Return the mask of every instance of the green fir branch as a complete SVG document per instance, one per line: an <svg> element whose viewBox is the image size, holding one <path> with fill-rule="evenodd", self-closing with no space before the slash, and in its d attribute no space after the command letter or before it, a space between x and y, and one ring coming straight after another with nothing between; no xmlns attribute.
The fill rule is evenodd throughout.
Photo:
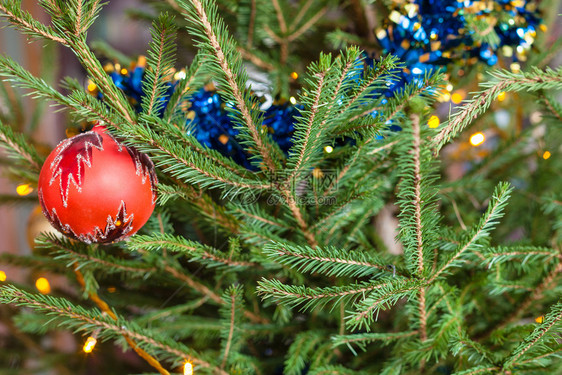
<svg viewBox="0 0 562 375"><path fill-rule="evenodd" d="M314 248L306 246L298 246L287 243L269 243L263 249L263 253L273 261L293 268L302 273L319 273L328 276L342 277L345 276L356 278L361 277L373 277L383 272L392 272L381 258L373 254L362 251L347 250L329 246Z"/></svg>
<svg viewBox="0 0 562 375"><path fill-rule="evenodd" d="M533 246L501 246L497 247L486 247L479 252L485 257L484 263L490 268L497 264L509 263L516 262L524 266L528 262L540 262L546 264L550 263L555 258L559 258L561 255L559 251L552 248Z"/></svg>
<svg viewBox="0 0 562 375"><path fill-rule="evenodd" d="M377 290L387 291L393 288L394 284L404 283L404 279L398 278L394 280L383 279L369 282L352 283L344 286L321 287L313 288L304 286L290 285L283 284L281 281L273 279L262 279L258 284L258 293L261 294L263 299L271 299L276 302L292 308L302 305L299 311L304 311L322 307L329 303L332 303L332 309L339 303L350 303L360 298L373 295Z"/></svg>
<svg viewBox="0 0 562 375"><path fill-rule="evenodd" d="M234 269L242 270L247 267L256 267L257 264L237 258L231 259L230 254L226 254L210 246L205 245L195 241L191 241L179 236L163 233L154 233L150 235L138 235L131 237L127 244L128 249L134 251L138 250L157 251L164 249L184 254L194 261L196 261L211 267L227 266Z"/></svg>
<svg viewBox="0 0 562 375"><path fill-rule="evenodd" d="M242 343L242 324L241 319L243 311L243 290L241 286L230 286L224 293L222 297L224 302L220 309L221 321L221 353L222 361L220 367L223 370L227 365L231 365L236 353L240 350Z"/></svg>
<svg viewBox="0 0 562 375"><path fill-rule="evenodd" d="M21 134L15 134L10 126L8 126L0 122L0 147L6 150L9 157L14 160L16 165L22 165L32 169L34 173L39 173L40 167L43 163L42 158L37 153L34 147L31 146L29 141Z"/></svg>
<svg viewBox="0 0 562 375"><path fill-rule="evenodd" d="M297 334L288 349L285 357L284 366L284 374L291 375L300 375L303 371L311 359L316 355L316 347L324 341L325 341L325 337L321 332L315 331L305 331Z"/></svg>
<svg viewBox="0 0 562 375"><path fill-rule="evenodd" d="M103 314L97 309L87 310L79 306L75 306L67 300L46 295L28 293L12 286L1 286L0 291L0 303L8 304L30 308L38 312L44 313L56 317L48 323L65 327L75 331L92 334L100 328L98 339L116 339L123 335L135 340L139 347L176 364L184 363L188 358L197 366L213 369L216 373L226 375L227 373L221 370L198 353L182 344L164 336L158 336L118 316L116 320Z"/></svg>
<svg viewBox="0 0 562 375"><path fill-rule="evenodd" d="M551 344L556 343L554 335L559 334L561 328L559 323L562 318L562 302L559 302L552 306L549 313L544 318L543 323L538 326L532 333L507 356L503 362L502 369L504 371L512 369L522 359L524 359L529 356L532 358L536 355L540 354L539 350L544 352L544 348Z"/></svg>
<svg viewBox="0 0 562 375"><path fill-rule="evenodd" d="M416 280L410 280L398 277L389 281L379 284L379 287L370 291L366 298L353 305L353 310L347 312L350 314L346 317L346 326L353 331L364 329L370 331L372 323L378 319L378 314L381 310L385 310L396 304L399 300L405 298L409 300L415 296L423 286L423 282Z"/></svg>
<svg viewBox="0 0 562 375"><path fill-rule="evenodd" d="M480 249L481 245L477 242L481 239L489 237L490 233L495 227L499 219L504 215L503 211L505 207L513 189L509 184L504 182L497 185L490 203L486 211L475 228L470 231L469 239L460 244L442 263L438 268L431 276L428 283L432 282L451 267L459 267L462 263L462 256L467 252L473 250Z"/></svg>
<svg viewBox="0 0 562 375"><path fill-rule="evenodd" d="M35 20L30 13L22 9L21 0L0 0L0 10L10 23L14 24L18 28L27 34L37 38L43 38L57 42L63 45L68 45L67 40L58 31Z"/></svg>
<svg viewBox="0 0 562 375"><path fill-rule="evenodd" d="M435 186L437 178L429 150L422 144L421 119L420 114L412 113L410 117L411 129L407 126L402 132L405 139L410 144L402 143L399 147L398 152L400 156L398 160L399 173L401 180L398 186L398 203L401 209L398 215L400 224L398 237L404 246L405 259L409 272L421 276L426 275L431 264L430 260L431 255L430 251L435 247L437 228L440 219L436 205L436 197L438 190Z"/></svg>
<svg viewBox="0 0 562 375"><path fill-rule="evenodd" d="M148 53L147 66L146 73L143 79L143 91L145 95L142 100L141 105L144 113L149 116L154 113L158 113L163 109L164 103L162 99L167 89L167 77L171 74L175 61L176 46L175 43L175 36L176 28L173 18L166 13L160 15L157 21L154 22L151 31L152 39Z"/></svg>
<svg viewBox="0 0 562 375"><path fill-rule="evenodd" d="M206 0L192 0L188 2L184 0L177 0L177 4L184 10L184 15L190 23L188 30L197 40L196 45L209 56L209 68L222 91L226 101L236 103L236 109L229 109L234 120L242 142L246 146L255 150L268 170L273 171L278 168L278 160L282 160L281 151L267 137L265 133L260 131L262 120L260 111L255 109L246 86L248 80L247 75L242 66L242 59L232 38L228 33L223 21L218 15L216 3Z"/></svg>
<svg viewBox="0 0 562 375"><path fill-rule="evenodd" d="M548 67L544 71L537 68L531 68L530 72L513 73L506 70L499 70L491 73L493 79L480 85L485 89L479 92L456 112L451 118L448 123L443 126L441 131L433 138L432 143L434 150L434 154L437 154L441 148L465 128L471 122L486 111L501 92L535 91L562 88L562 67L555 70Z"/></svg>
<svg viewBox="0 0 562 375"><path fill-rule="evenodd" d="M344 335L336 335L331 338L333 347L337 347L345 344L353 354L357 356L357 352L353 346L356 346L365 353L368 345L375 342L379 342L383 345L389 345L395 341L401 339L414 336L420 333L416 331L409 331L407 332L385 333L360 333Z"/></svg>

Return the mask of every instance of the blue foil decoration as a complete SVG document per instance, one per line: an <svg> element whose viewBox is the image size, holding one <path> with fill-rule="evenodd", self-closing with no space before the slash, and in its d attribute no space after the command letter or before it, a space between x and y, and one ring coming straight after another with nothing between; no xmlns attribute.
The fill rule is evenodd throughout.
<svg viewBox="0 0 562 375"><path fill-rule="evenodd" d="M384 28L376 31L376 37L384 53L395 54L405 65L403 71L399 72L400 80L391 86L390 91L393 92L403 87L407 83L415 82L426 73L432 71L446 71L448 65L453 63L465 66L481 61L493 67L498 61L498 53L503 50L505 57L512 57L514 61L524 61L536 35L537 28L542 28L540 16L536 10L536 2L524 0L500 0L488 2L467 0L463 1L451 0L414 0L409 2L399 1L390 14ZM480 41L476 37L474 28L470 24L469 19L490 24L500 41L495 45Z"/></svg>
<svg viewBox="0 0 562 375"><path fill-rule="evenodd" d="M219 94L213 90L200 89L191 96L185 106L186 118L186 132L194 137L203 145L233 159L237 163L250 170L258 170L249 161L249 155L237 141L238 130L228 114L227 105ZM303 106L298 104L294 105L288 102L275 102L263 111L263 121L262 128L279 146L286 155L291 147L295 123ZM142 88L145 69L140 63L129 70L119 70L108 64L106 70L117 87L122 91L132 104L136 111L140 112L142 99L144 95ZM162 115L176 87L176 81L167 82L168 87L165 95L161 98L162 106L159 115ZM94 94L101 100L103 95L95 90Z"/></svg>

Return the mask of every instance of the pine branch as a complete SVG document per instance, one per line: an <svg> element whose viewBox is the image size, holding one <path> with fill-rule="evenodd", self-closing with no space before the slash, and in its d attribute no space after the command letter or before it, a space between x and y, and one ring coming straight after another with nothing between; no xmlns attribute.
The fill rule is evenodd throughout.
<svg viewBox="0 0 562 375"><path fill-rule="evenodd" d="M39 173L40 169L40 166L43 162L41 157L39 156L34 148L30 146L30 142L21 134L14 134L10 126L4 125L0 120L0 147L6 149L10 158L15 159L17 164L23 165L31 167L34 173Z"/></svg>
<svg viewBox="0 0 562 375"><path fill-rule="evenodd" d="M125 335L137 341L139 345L171 360L184 362L189 358L194 364L206 368L214 369L218 374L227 375L227 373L217 368L210 363L204 360L202 356L182 344L170 339L153 335L148 331L116 315L116 320L104 315L98 310L89 311L75 305L64 299L44 295L27 293L12 286L2 286L0 290L0 303L4 303L32 308L34 310L58 317L59 319L51 320L50 324L67 327L76 331L81 331L92 334L97 328L101 328L99 339L110 338L115 339L120 336Z"/></svg>
<svg viewBox="0 0 562 375"><path fill-rule="evenodd" d="M100 298L95 290L88 286L82 273L75 265L74 270L77 280L89 297L102 311L111 317L114 321L118 321L119 319L115 312L111 309L107 303ZM161 375L170 375L168 371L163 368L159 361L149 354L127 335L122 335L131 348L142 358L153 367L158 370Z"/></svg>
<svg viewBox="0 0 562 375"><path fill-rule="evenodd" d="M453 375L480 375L493 374L497 374L499 370L502 370L498 367L494 366L488 366L482 365L480 366L474 367L470 369L453 373Z"/></svg>
<svg viewBox="0 0 562 375"><path fill-rule="evenodd" d="M263 249L263 253L275 262L294 268L301 273L319 273L328 276L342 277L345 276L356 278L361 277L373 277L383 272L389 272L388 266L384 264L383 260L376 256L362 251L345 250L341 250L335 247L330 247L314 248L301 246L297 246L286 243L269 243Z"/></svg>
<svg viewBox="0 0 562 375"><path fill-rule="evenodd" d="M125 98L123 94L115 85L112 79L108 77L99 61L94 55L88 46L85 40L85 34L78 36L69 36L69 45L88 73L91 79L101 91L106 99L105 103L123 117L128 124L136 124L136 114L131 106ZM119 126L114 127L119 128Z"/></svg>
<svg viewBox="0 0 562 375"><path fill-rule="evenodd" d="M112 256L98 250L91 251L91 247L79 242L74 242L68 239L55 236L51 234L45 234L36 241L38 248L49 250L53 253L57 253L54 259L61 261L66 261L67 267L76 265L78 269L93 267L105 273L121 273L128 276L132 274L138 277L146 277L151 273L157 271L157 268L142 263L137 261L130 261Z"/></svg>
<svg viewBox="0 0 562 375"><path fill-rule="evenodd" d="M497 247L486 247L480 253L486 258L484 263L488 263L488 269L497 264L516 262L520 262L523 266L529 262L540 262L546 264L550 263L555 258L559 258L560 254L558 250L552 248L533 246L501 246Z"/></svg>
<svg viewBox="0 0 562 375"><path fill-rule="evenodd" d="M56 31L49 27L44 25L33 18L29 12L22 10L21 1L17 0L0 0L0 10L8 20L19 28L25 33L35 37L39 37L55 41L63 45L68 45L68 42Z"/></svg>
<svg viewBox="0 0 562 375"><path fill-rule="evenodd" d="M504 70L500 70L492 73L493 80L485 82L481 86L487 89L479 92L453 115L451 120L445 125L439 133L432 141L435 155L448 142L459 133L471 122L486 111L501 92L536 91L550 89L562 88L562 67L555 70L547 68L543 71L537 68L532 68L530 73L514 73Z"/></svg>
<svg viewBox="0 0 562 375"><path fill-rule="evenodd" d="M381 286L370 292L368 296L354 305L354 311L350 311L350 315L346 316L346 326L354 331L364 329L368 331L371 329L371 324L376 321L380 310L385 310L395 304L399 300L403 298L411 299L415 295L416 295L423 286L423 282L415 280L410 280L401 278L397 278L379 285Z"/></svg>
<svg viewBox="0 0 562 375"><path fill-rule="evenodd" d="M471 231L471 238L458 246L453 252L430 278L427 284L431 283L449 268L457 266L460 257L466 252L481 247L477 242L481 239L488 237L490 233L503 215L503 210L506 205L511 193L512 189L508 183L499 183L495 190L491 201L486 212L480 220L475 229Z"/></svg>
<svg viewBox="0 0 562 375"><path fill-rule="evenodd" d="M331 338L333 347L344 345L346 345L353 354L357 356L357 353L353 346L355 345L365 352L367 351L367 345L376 342L381 342L382 345L388 345L394 341L404 338L411 337L418 334L417 330L408 332L386 333L361 333L345 335L336 335Z"/></svg>
<svg viewBox="0 0 562 375"><path fill-rule="evenodd" d="M240 166L234 167L232 161L226 161L227 169L214 163L215 159L221 163L225 163L226 158L219 156L218 151L210 157L204 153L198 154L185 149L182 145L165 135L159 134L150 128L150 124L154 124L156 120L140 124L121 124L120 134L130 136L126 139L126 143L134 145L140 151L149 154L157 167L161 167L163 172L174 178L199 186L200 188L213 187L226 190L225 195L230 194L234 195L246 192L252 193L270 189L271 185L261 181L257 175L245 172L245 176L236 175L231 172L233 167L236 173L240 171ZM194 143L197 141L192 138Z"/></svg>
<svg viewBox="0 0 562 375"><path fill-rule="evenodd" d="M225 99L236 103L237 108L231 112L244 143L252 146L259 154L268 170L273 171L277 169L276 160L281 160L280 150L272 145L265 135L258 131L262 121L259 111L252 111L253 106L246 89L247 75L241 65L241 55L237 52L235 43L228 34L223 22L218 16L215 3L207 1L191 0L189 5L183 0L177 0L178 4L184 11L184 15L188 21L195 25L188 28L192 35L200 39L198 46L212 56L209 68L213 71L217 80L224 91Z"/></svg>
<svg viewBox="0 0 562 375"><path fill-rule="evenodd" d="M285 357L283 373L289 375L301 375L311 358L318 354L315 349L325 338L322 333L315 331L305 331L297 334L288 349Z"/></svg>
<svg viewBox="0 0 562 375"><path fill-rule="evenodd" d="M510 324L514 322L532 306L532 304L539 300L544 296L544 292L557 285L555 281L557 276L562 272L562 263L558 263L554 269L548 273L538 285L532 289L531 293L520 303L518 305L516 309L511 312L506 318L502 320L500 324L492 329L488 329L482 338L486 338L495 332L503 329Z"/></svg>
<svg viewBox="0 0 562 375"><path fill-rule="evenodd" d="M258 283L258 293L261 294L263 299L271 299L278 303L285 305L292 308L302 304L301 311L310 310L333 302L333 306L340 302L349 303L368 294L370 297L376 290L387 290L397 283L404 282L402 278L389 281L384 279L370 282L363 282L351 284L345 286L310 288L305 286L289 285L284 284L278 280L272 279L271 280L263 279Z"/></svg>
<svg viewBox="0 0 562 375"><path fill-rule="evenodd" d="M308 371L306 375L368 375L371 373L368 371L355 371L340 365L327 365L329 366L324 366Z"/></svg>
<svg viewBox="0 0 562 375"><path fill-rule="evenodd" d="M321 19L328 10L327 5L316 12L314 16L311 17L297 29L290 33L287 37L287 42L293 42L299 38L315 24Z"/></svg>
<svg viewBox="0 0 562 375"><path fill-rule="evenodd" d="M146 95L143 98L141 105L145 114L149 116L154 113L159 113L163 108L164 102L161 100L167 89L167 84L166 79L174 65L176 48L175 41L175 36L176 28L172 18L166 14L162 14L153 24L151 31L152 39L148 53L147 66L146 73L143 82L143 90Z"/></svg>
<svg viewBox="0 0 562 375"><path fill-rule="evenodd" d="M164 266L164 270L169 273L173 277L186 283L190 287L207 297L217 304L220 305L224 304L224 300L220 296L203 284L197 281L192 277L187 275L184 273L179 271L177 268L168 264ZM259 324L265 324L269 323L269 320L258 315L248 310L243 311L244 316L254 323Z"/></svg>
<svg viewBox="0 0 562 375"><path fill-rule="evenodd" d="M559 302L551 307L551 311L545 316L543 323L538 326L520 345L516 347L504 361L502 367L504 371L509 370L515 366L520 358L525 358L525 354L534 348L540 346L544 347L544 340L554 341L552 336L547 336L551 331L558 332L560 329L559 322L562 318L562 302Z"/></svg>
<svg viewBox="0 0 562 375"><path fill-rule="evenodd" d="M222 325L221 336L221 344L222 360L220 368L224 369L227 364L232 362L233 352L238 352L241 342L240 337L242 333L241 331L241 317L243 309L243 291L241 286L233 286L228 288L223 295L223 304L220 312L222 317L221 321Z"/></svg>
<svg viewBox="0 0 562 375"><path fill-rule="evenodd" d="M174 114L179 110L189 94L194 88L199 86L202 82L202 74L205 70L206 59L201 52L198 52L185 72L185 77L179 81L172 95L169 100L166 108L164 112L163 118L169 125L174 118Z"/></svg>
<svg viewBox="0 0 562 375"><path fill-rule="evenodd" d="M164 233L155 233L151 235L138 235L131 237L126 246L133 251L141 249L152 251L157 251L164 249L185 254L191 259L202 263L209 267L226 266L239 270L242 270L248 267L258 267L256 263L242 260L232 259L229 254L225 254L216 249L198 242L188 240L182 237Z"/></svg>

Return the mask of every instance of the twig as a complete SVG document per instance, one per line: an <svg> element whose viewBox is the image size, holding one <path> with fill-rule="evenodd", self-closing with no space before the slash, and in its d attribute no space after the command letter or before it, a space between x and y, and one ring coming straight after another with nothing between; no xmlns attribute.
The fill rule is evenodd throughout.
<svg viewBox="0 0 562 375"><path fill-rule="evenodd" d="M164 375L170 375L170 373L165 369L162 366L157 360L141 348L126 334L121 334L134 351L161 374ZM88 294L90 299L104 312L108 314L113 320L117 321L118 319L113 311L106 302L99 297L97 293L89 291ZM82 288L86 290L86 286L84 278L80 270L76 266L74 270L77 280L82 287Z"/></svg>
<svg viewBox="0 0 562 375"><path fill-rule="evenodd" d="M229 333L226 345L222 363L221 364L221 370L226 364L226 363L232 340L234 329L235 307L235 297L236 296L232 295L230 296L231 300L231 311L230 322Z"/></svg>

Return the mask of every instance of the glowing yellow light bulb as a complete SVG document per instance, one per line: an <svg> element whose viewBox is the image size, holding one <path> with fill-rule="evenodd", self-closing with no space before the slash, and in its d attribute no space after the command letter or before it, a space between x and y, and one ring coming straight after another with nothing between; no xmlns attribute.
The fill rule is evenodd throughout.
<svg viewBox="0 0 562 375"><path fill-rule="evenodd" d="M544 316L540 316L536 318L535 321L540 324L541 322L542 324L544 320Z"/></svg>
<svg viewBox="0 0 562 375"><path fill-rule="evenodd" d="M146 61L147 63L146 57L142 55L140 55L137 60L137 66L144 68L146 65Z"/></svg>
<svg viewBox="0 0 562 375"><path fill-rule="evenodd" d="M51 292L51 289L49 281L46 278L42 277L37 279L35 284L37 289L43 294L47 294Z"/></svg>
<svg viewBox="0 0 562 375"><path fill-rule="evenodd" d="M190 362L186 362L184 365L183 375L193 375L193 366Z"/></svg>
<svg viewBox="0 0 562 375"><path fill-rule="evenodd" d="M325 146L324 151L329 154L330 153L334 152L333 151L333 147L328 145L329 146Z"/></svg>
<svg viewBox="0 0 562 375"><path fill-rule="evenodd" d="M227 143L229 139L228 135L225 134L221 134L219 137L219 142L223 144L226 144Z"/></svg>
<svg viewBox="0 0 562 375"><path fill-rule="evenodd" d="M291 104L295 105L297 102L295 97L291 96L289 100L291 103Z"/></svg>
<svg viewBox="0 0 562 375"><path fill-rule="evenodd" d="M506 96L506 92L503 91L499 93L497 97L498 101L500 101L500 102L505 100Z"/></svg>
<svg viewBox="0 0 562 375"><path fill-rule="evenodd" d="M446 90L450 92L453 90L453 85L451 84L447 84L446 86Z"/></svg>
<svg viewBox="0 0 562 375"><path fill-rule="evenodd" d="M485 141L485 137L483 133L479 132L472 135L471 134L470 140L470 144L475 147L480 145Z"/></svg>
<svg viewBox="0 0 562 375"><path fill-rule="evenodd" d="M550 158L551 157L551 153L549 151L545 151L542 156L544 160L545 159L546 160Z"/></svg>
<svg viewBox="0 0 562 375"><path fill-rule="evenodd" d="M440 125L440 121L438 116L432 115L428 121L428 124L429 128L436 128Z"/></svg>
<svg viewBox="0 0 562 375"><path fill-rule="evenodd" d="M4 271L0 271L0 282L2 282L6 281L7 277L6 273Z"/></svg>
<svg viewBox="0 0 562 375"><path fill-rule="evenodd" d="M122 68L120 72L122 75L126 75L128 73L127 69L123 68L123 70Z"/></svg>
<svg viewBox="0 0 562 375"><path fill-rule="evenodd" d="M453 93L451 96L451 101L455 104L459 104L461 103L463 99L463 95L462 95L459 93Z"/></svg>
<svg viewBox="0 0 562 375"><path fill-rule="evenodd" d="M297 72L292 72L290 75L292 79L296 80L299 76Z"/></svg>
<svg viewBox="0 0 562 375"><path fill-rule="evenodd" d="M515 62L510 65L510 68L513 73L519 73L521 67L519 63L515 63Z"/></svg>
<svg viewBox="0 0 562 375"><path fill-rule="evenodd" d="M29 194L33 191L33 188L29 185L31 184L21 184L17 186L16 190L17 194L21 196L25 196Z"/></svg>
<svg viewBox="0 0 562 375"><path fill-rule="evenodd" d="M181 80L186 78L186 72L183 70L178 71L180 72L175 73L174 78L177 80Z"/></svg>
<svg viewBox="0 0 562 375"><path fill-rule="evenodd" d="M91 81L89 81L87 88L88 91L92 92L96 90L97 88L96 84Z"/></svg>
<svg viewBox="0 0 562 375"><path fill-rule="evenodd" d="M83 351L86 353L91 353L93 350L97 342L96 338L89 336L91 337L88 337L83 347Z"/></svg>

